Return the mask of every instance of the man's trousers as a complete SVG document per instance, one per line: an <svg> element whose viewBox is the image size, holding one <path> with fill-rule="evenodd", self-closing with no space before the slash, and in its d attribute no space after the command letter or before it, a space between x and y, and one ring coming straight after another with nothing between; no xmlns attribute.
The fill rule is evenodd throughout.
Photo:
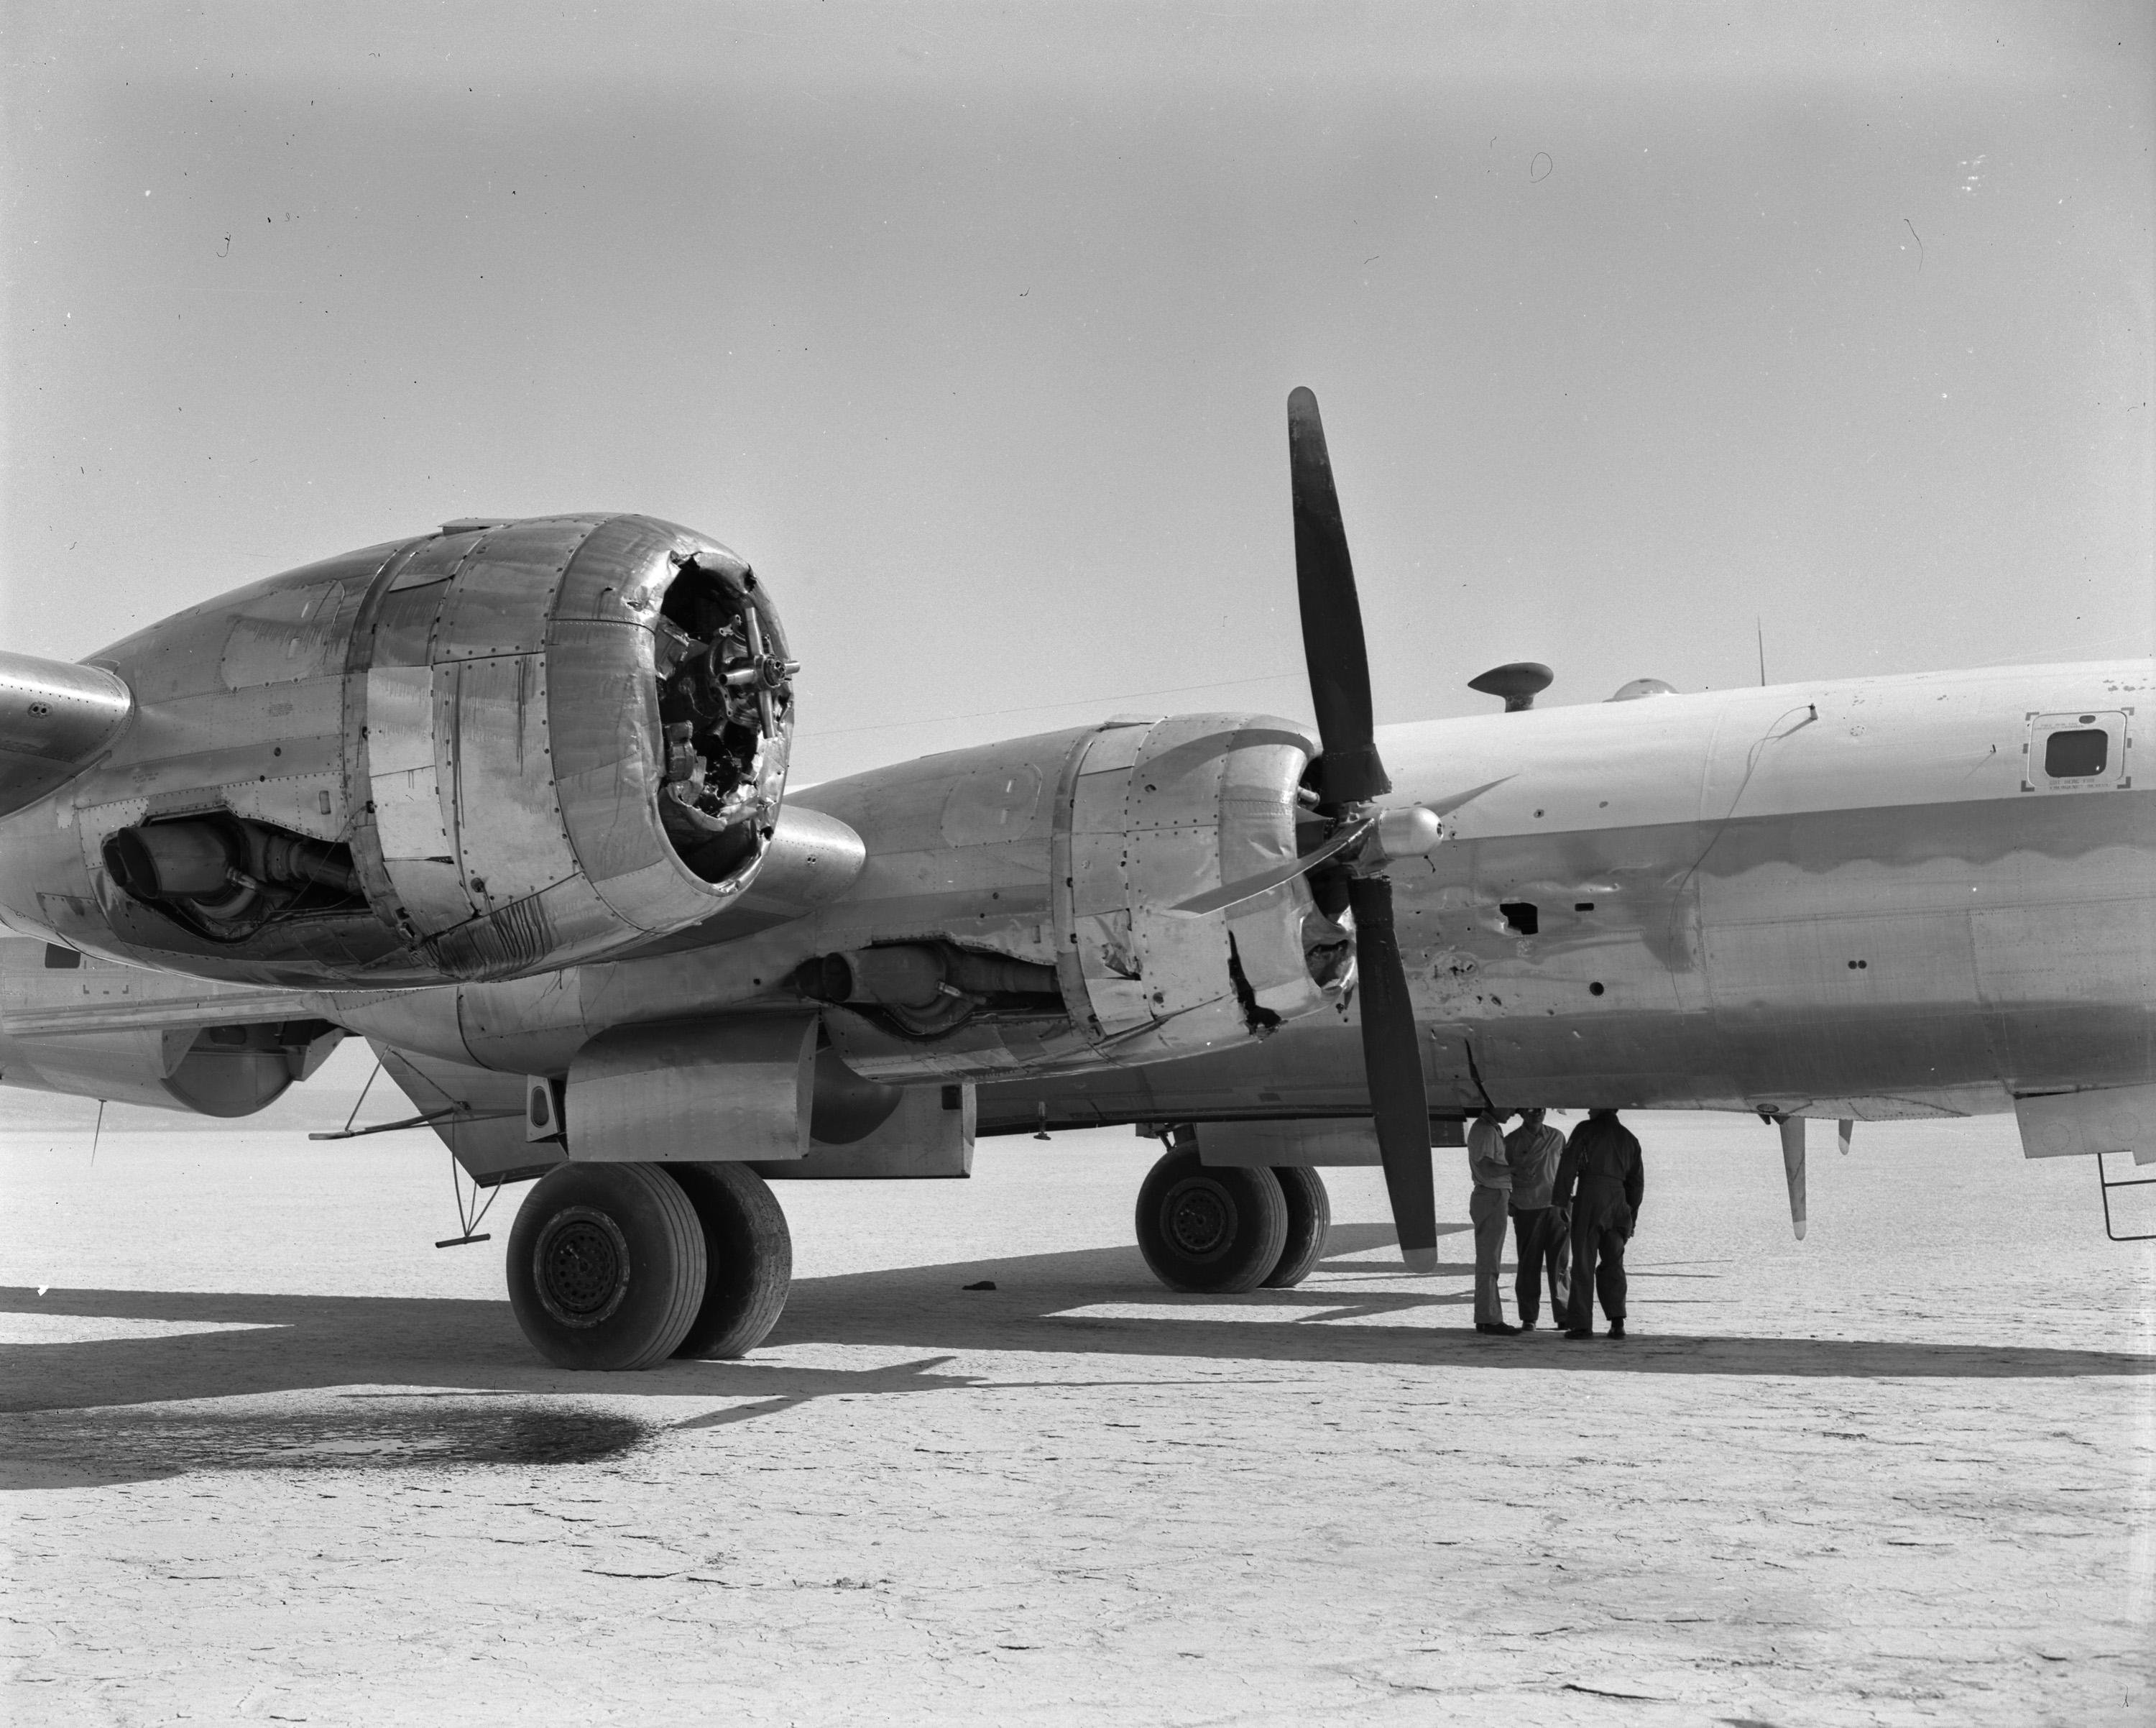
<svg viewBox="0 0 2156 1728"><path fill-rule="evenodd" d="M1517 1268L1515 1291L1518 1321L1523 1325L1532 1324L1539 1316L1541 1289L1546 1278L1549 1293L1549 1312L1553 1324L1565 1325L1568 1304L1570 1247L1563 1214L1553 1207L1512 1210Z"/></svg>
<svg viewBox="0 0 2156 1728"><path fill-rule="evenodd" d="M1603 1313L1611 1322L1624 1320L1626 1312L1626 1279L1623 1259L1627 1237L1614 1226L1575 1223L1571 1233L1570 1311L1568 1325L1573 1329L1592 1327L1594 1299L1599 1297Z"/></svg>
<svg viewBox="0 0 2156 1728"><path fill-rule="evenodd" d="M1470 1215L1475 1234L1476 1264L1474 1314L1476 1325L1504 1322L1500 1293L1500 1268L1504 1243L1508 1196L1506 1191L1477 1185L1471 1196Z"/></svg>

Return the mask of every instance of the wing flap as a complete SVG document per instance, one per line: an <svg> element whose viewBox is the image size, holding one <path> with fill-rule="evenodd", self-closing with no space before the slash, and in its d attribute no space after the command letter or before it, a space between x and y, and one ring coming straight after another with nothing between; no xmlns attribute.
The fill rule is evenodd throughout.
<svg viewBox="0 0 2156 1728"><path fill-rule="evenodd" d="M323 996L302 991L241 989L226 994L137 997L129 996L10 1009L0 1014L0 1031L11 1037L273 1023L322 1016Z"/></svg>

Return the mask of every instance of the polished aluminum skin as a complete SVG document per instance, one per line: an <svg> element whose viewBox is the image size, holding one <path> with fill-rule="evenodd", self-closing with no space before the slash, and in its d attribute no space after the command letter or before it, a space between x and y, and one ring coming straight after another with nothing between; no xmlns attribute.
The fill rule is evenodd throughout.
<svg viewBox="0 0 2156 1728"><path fill-rule="evenodd" d="M0 651L0 816L11 813L64 784L108 748L124 728L133 710L133 697L124 681L100 666L52 661Z"/></svg>
<svg viewBox="0 0 2156 1728"><path fill-rule="evenodd" d="M18 684L49 692L71 676L81 710L61 755L79 769L131 703L133 718L86 770L0 825L0 910L15 928L118 959L263 985L349 986L516 975L606 955L696 924L739 901L756 879L778 816L793 719L783 628L749 568L712 542L649 517L591 516L473 525L345 555L209 601L113 645L85 668L13 667ZM701 666L710 713L670 723L663 713ZM695 639L675 601L693 587L709 601L711 641ZM152 867L161 856L190 866L167 890ZM19 746L35 728L6 721L0 742Z"/></svg>
<svg viewBox="0 0 2156 1728"><path fill-rule="evenodd" d="M748 789L759 814L752 858L715 882L697 876L660 817L672 748L661 716L669 639L650 621L687 558L704 555L743 584L747 568L695 535L639 517L575 517L469 527L336 559L183 614L103 656L131 690L135 710L102 759L0 825L0 902L15 927L95 954L198 976L183 999L93 998L57 975L10 984L0 1078L48 1040L319 1019L470 1073L564 1075L602 1033L720 1013L815 1014L850 1070L880 1084L978 1086L982 1132L1066 1123L1352 1116L1368 1110L1341 932L1299 877L1199 916L1175 910L1296 859L1309 739L1288 721L1241 713L1114 723L982 745L793 793L783 809L783 750L767 750ZM2153 676L2146 661L1838 681L1515 712L1382 730L1394 810L1444 811L1445 843L1389 865L1432 1108L1681 1106L1859 1119L2005 1109L2019 1097L2156 1083L2156 815L2139 757ZM103 861L112 834L208 813L348 847L366 903L297 915L234 942L195 933L116 889ZM1053 990L960 990L933 1016L813 1000L798 980L803 964L894 944L1051 969ZM167 1078L146 1043L131 1070L149 1088Z"/></svg>
<svg viewBox="0 0 2156 1728"><path fill-rule="evenodd" d="M2156 789L2138 767L2153 676L2143 661L1840 681L1553 708L1381 729L1399 799L1440 805L1454 787L1503 778L1450 818L1449 842L1394 876L1433 1108L1616 1106L1688 1107L1863 1119L2005 1110L2016 1096L2156 1082ZM1260 1047L1177 1065L983 1089L983 1131L1067 1123L1348 1114L1365 1109L1351 1005L1286 1026Z"/></svg>
<svg viewBox="0 0 2156 1728"><path fill-rule="evenodd" d="M237 1020L231 996L213 1004L218 989L187 977L93 961L33 939L0 937L0 1014L8 1030L0 1039L0 1083L224 1118L251 1115L316 1070L343 1036L303 999L250 996ZM55 1036L18 1035L15 1019L26 1006L88 1015L100 1025Z"/></svg>

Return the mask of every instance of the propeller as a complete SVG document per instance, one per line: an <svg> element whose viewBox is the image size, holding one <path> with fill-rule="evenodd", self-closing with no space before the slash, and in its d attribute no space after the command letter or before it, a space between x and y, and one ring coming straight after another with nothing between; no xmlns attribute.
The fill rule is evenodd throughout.
<svg viewBox="0 0 2156 1728"><path fill-rule="evenodd" d="M1391 883L1381 872L1383 862L1399 853L1366 845L1389 818L1409 817L1429 836L1417 851L1427 851L1441 834L1435 812L1377 812L1370 801L1392 789L1375 744L1367 649L1353 574L1317 403L1307 388L1296 388L1287 400L1298 596L1304 645L1322 748L1313 767L1319 814L1337 823L1333 839L1349 836L1333 852L1349 860L1348 903L1354 922L1362 1038L1368 1087L1389 1196L1404 1260L1411 1273L1435 1271L1436 1226L1427 1102L1419 1043L1395 928ZM1312 856L1304 868L1326 861Z"/></svg>

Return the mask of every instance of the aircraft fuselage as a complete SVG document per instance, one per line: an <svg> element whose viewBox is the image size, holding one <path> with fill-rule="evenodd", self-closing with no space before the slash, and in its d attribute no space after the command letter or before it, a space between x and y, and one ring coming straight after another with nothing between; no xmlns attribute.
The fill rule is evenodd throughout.
<svg viewBox="0 0 2156 1728"><path fill-rule="evenodd" d="M1420 1026L1432 1109L1540 1104L1751 1109L1864 1119L2005 1110L2016 1094L2156 1081L2156 800L2135 763L2135 720L2152 682L2143 661L1866 679L1543 709L1381 728L1396 800L1436 802L1474 784L1508 777L1451 817L1449 843L1393 868L1400 939ZM1166 1065L984 1088L983 1129L1065 1123L1366 1111L1353 1008L1292 1022L1260 1044Z"/></svg>

